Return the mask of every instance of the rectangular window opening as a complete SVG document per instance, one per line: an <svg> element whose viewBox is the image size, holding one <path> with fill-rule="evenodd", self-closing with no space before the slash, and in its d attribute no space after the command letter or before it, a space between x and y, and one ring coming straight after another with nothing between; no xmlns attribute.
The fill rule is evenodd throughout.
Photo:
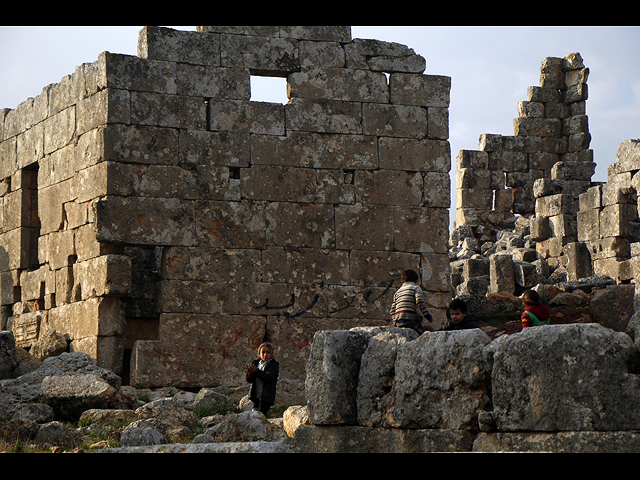
<svg viewBox="0 0 640 480"><path fill-rule="evenodd" d="M251 101L284 104L288 103L287 80L285 77L272 76L256 75L251 74Z"/></svg>

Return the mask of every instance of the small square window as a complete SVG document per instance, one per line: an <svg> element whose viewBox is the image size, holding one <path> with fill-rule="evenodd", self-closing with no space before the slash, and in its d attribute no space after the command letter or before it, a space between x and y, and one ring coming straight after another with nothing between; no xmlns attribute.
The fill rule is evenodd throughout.
<svg viewBox="0 0 640 480"><path fill-rule="evenodd" d="M287 84L287 78L278 77L251 75L251 101L286 104L288 103Z"/></svg>

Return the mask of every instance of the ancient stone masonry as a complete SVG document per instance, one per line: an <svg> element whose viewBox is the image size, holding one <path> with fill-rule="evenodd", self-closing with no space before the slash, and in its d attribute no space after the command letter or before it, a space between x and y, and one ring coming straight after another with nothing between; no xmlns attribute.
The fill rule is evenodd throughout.
<svg viewBox="0 0 640 480"><path fill-rule="evenodd" d="M632 280L640 278L640 222L637 197L640 179L640 139L623 141L618 149L616 162L609 166L607 183L595 184L579 197L579 210L577 216L577 232L578 240L584 246L577 265L592 264L594 275L606 275L621 283L627 283Z"/></svg>
<svg viewBox="0 0 640 480"><path fill-rule="evenodd" d="M240 381L241 369L264 339L273 341L286 378L301 378L315 331L388 324L388 307L403 268L417 268L436 320L442 322L450 294L448 247L450 207L448 121L450 77L423 74L426 61L407 46L374 40L352 39L349 26L319 27L269 26L252 27L200 26L195 33L148 26L139 33L138 56L105 53L13 110L0 110L0 162L2 229L0 233L2 328L13 331L18 345L28 348L48 329L69 335L72 350L87 353L101 366L124 374L130 368L131 383L143 386L209 386ZM286 77L289 101L286 105L251 101L251 75Z"/></svg>

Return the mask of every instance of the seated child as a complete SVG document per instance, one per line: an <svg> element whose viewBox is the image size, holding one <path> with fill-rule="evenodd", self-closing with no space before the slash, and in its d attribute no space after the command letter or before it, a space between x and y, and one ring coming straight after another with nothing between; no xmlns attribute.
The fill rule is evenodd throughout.
<svg viewBox="0 0 640 480"><path fill-rule="evenodd" d="M479 324L475 322L474 315L467 313L467 305L462 299L455 299L450 303L449 308L451 318L444 327L443 327L438 331L445 331L462 330L480 328Z"/></svg>
<svg viewBox="0 0 640 480"><path fill-rule="evenodd" d="M535 290L528 290L523 295L523 301L525 306L522 318L522 329L534 326L546 325L550 325L550 310L545 304L541 303L540 295Z"/></svg>
<svg viewBox="0 0 640 480"><path fill-rule="evenodd" d="M394 320L394 326L402 328L410 328L416 331L420 334L424 333L425 329L421 321L423 316L431 323L432 317L426 306L422 290L416 283L419 278L418 274L413 270L404 270L401 277L403 284L394 295L394 299L390 309L390 313Z"/></svg>

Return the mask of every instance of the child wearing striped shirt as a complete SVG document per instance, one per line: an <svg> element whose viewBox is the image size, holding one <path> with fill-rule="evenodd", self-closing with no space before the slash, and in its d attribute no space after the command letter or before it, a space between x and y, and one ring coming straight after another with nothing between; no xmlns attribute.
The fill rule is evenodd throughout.
<svg viewBox="0 0 640 480"><path fill-rule="evenodd" d="M402 328L410 328L416 331L420 334L424 334L425 328L422 323L422 316L431 323L432 317L426 306L422 290L417 283L419 276L414 270L409 269L402 272L402 285L394 295L394 299L390 309L390 313L394 321L394 326Z"/></svg>

